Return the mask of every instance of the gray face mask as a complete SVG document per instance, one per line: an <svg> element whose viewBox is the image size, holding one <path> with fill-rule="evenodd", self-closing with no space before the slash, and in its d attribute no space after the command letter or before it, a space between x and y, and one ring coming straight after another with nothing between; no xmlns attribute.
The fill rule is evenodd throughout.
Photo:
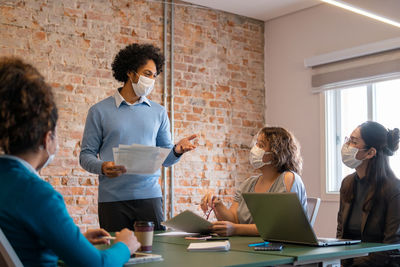
<svg viewBox="0 0 400 267"><path fill-rule="evenodd" d="M356 159L356 157L357 153L361 150L367 150L365 149L360 149L350 146L346 143L344 144L343 145L341 150L342 162L348 167L354 169L361 165L363 161L364 160L360 160Z"/></svg>

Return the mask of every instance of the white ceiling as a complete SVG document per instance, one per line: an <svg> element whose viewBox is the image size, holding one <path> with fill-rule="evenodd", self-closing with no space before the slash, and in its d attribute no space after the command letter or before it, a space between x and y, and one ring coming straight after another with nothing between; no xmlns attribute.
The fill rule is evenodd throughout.
<svg viewBox="0 0 400 267"><path fill-rule="evenodd" d="M322 2L318 0L185 0L183 1L195 4L240 15L260 20L265 21L284 15L317 5Z"/></svg>

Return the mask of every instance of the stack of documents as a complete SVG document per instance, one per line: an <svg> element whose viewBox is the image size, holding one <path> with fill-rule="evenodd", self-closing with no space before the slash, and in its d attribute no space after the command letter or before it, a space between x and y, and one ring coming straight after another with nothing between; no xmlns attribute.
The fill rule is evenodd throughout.
<svg viewBox="0 0 400 267"><path fill-rule="evenodd" d="M189 251L229 251L230 249L230 242L228 241L224 241L220 242L208 242L190 243L190 244L187 249Z"/></svg>
<svg viewBox="0 0 400 267"><path fill-rule="evenodd" d="M113 148L114 161L116 165L123 165L126 169L128 174L153 174L159 169L166 158L171 151L171 149L165 148L148 146L136 144L130 145L119 145L119 147Z"/></svg>

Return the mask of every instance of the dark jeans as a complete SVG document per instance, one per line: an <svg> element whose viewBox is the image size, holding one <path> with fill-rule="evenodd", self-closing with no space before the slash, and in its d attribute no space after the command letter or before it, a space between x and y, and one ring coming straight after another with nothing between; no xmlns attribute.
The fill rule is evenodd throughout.
<svg viewBox="0 0 400 267"><path fill-rule="evenodd" d="M151 198L149 199L141 199L124 201L110 202L105 202L99 203L98 208L99 219L100 227L109 232L114 232L119 231L124 228L134 230L133 226L135 221L150 221L154 222L154 230L163 230L166 228L160 224L164 220L163 211L162 198Z"/></svg>

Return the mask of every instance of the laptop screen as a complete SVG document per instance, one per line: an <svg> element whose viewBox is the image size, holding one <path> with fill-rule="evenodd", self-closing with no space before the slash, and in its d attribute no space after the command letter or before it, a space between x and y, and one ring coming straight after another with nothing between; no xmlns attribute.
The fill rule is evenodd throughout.
<svg viewBox="0 0 400 267"><path fill-rule="evenodd" d="M305 244L318 245L317 238L310 224L307 216L300 202L296 193L243 193L243 196L254 220L261 237L265 240L273 241L299 243Z"/></svg>

